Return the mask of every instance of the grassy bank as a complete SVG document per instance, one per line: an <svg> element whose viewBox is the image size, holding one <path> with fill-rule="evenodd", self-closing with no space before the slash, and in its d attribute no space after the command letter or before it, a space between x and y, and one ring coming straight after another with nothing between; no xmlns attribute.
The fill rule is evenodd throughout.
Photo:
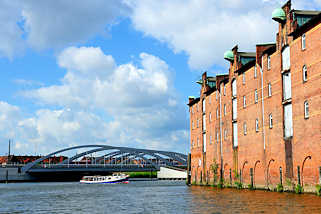
<svg viewBox="0 0 321 214"><path fill-rule="evenodd" d="M125 173L127 174L131 177L129 178L151 178L149 177L156 178L157 176L157 172L127 172L129 173Z"/></svg>

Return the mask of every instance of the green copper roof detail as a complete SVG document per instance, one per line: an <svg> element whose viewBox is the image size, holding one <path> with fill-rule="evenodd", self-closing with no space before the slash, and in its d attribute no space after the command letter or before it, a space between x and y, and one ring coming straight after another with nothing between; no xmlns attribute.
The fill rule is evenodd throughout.
<svg viewBox="0 0 321 214"><path fill-rule="evenodd" d="M195 99L195 96L190 96L187 98L191 99Z"/></svg>
<svg viewBox="0 0 321 214"><path fill-rule="evenodd" d="M203 80L201 79L195 82L199 84L202 85L203 84Z"/></svg>
<svg viewBox="0 0 321 214"><path fill-rule="evenodd" d="M231 61L235 60L234 59L234 55L232 51L230 49L228 52L227 50L224 54L224 59Z"/></svg>
<svg viewBox="0 0 321 214"><path fill-rule="evenodd" d="M286 15L283 9L279 8L275 9L272 13L272 19L278 22L284 22L286 19Z"/></svg>

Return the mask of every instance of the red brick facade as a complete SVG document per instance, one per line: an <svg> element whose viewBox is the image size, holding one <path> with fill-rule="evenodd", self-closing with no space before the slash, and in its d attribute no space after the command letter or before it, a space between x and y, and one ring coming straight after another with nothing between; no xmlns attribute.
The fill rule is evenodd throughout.
<svg viewBox="0 0 321 214"><path fill-rule="evenodd" d="M315 15L304 24L299 25L297 20L293 18L298 14L305 15L303 11L291 10L291 0L282 7L287 17L285 23L279 23L279 31L276 37L276 44L257 44L255 53L249 53L239 52L237 45L233 49L234 60L230 59L229 74L214 77L209 77L204 73L200 82L202 86L199 98L189 97L190 117L191 157L191 181L197 183L213 183L214 176L212 168L214 163L218 164L218 177L222 168L224 181L230 183L230 171L233 182L239 179L237 176L240 172L243 184L250 184L250 167L253 171L255 186L274 187L280 183L280 168L282 172L283 185L298 184L298 166L300 171L301 184L307 189L320 182L319 167L321 167L321 14ZM236 94L233 95L232 83L236 80ZM289 58L286 53L289 49ZM303 40L305 36L305 49Z"/></svg>

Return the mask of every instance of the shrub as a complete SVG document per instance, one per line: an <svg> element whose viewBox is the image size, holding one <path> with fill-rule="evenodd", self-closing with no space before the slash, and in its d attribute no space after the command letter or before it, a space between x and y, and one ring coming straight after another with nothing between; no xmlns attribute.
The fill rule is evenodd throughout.
<svg viewBox="0 0 321 214"><path fill-rule="evenodd" d="M248 189L253 190L254 190L254 186L252 184L248 184Z"/></svg>
<svg viewBox="0 0 321 214"><path fill-rule="evenodd" d="M283 185L279 183L278 185L277 183L276 190L278 192L283 192Z"/></svg>
<svg viewBox="0 0 321 214"><path fill-rule="evenodd" d="M243 188L243 184L241 182L235 181L235 185L237 188L238 189L242 189Z"/></svg>
<svg viewBox="0 0 321 214"><path fill-rule="evenodd" d="M316 192L318 196L321 196L321 185L317 184L316 187Z"/></svg>
<svg viewBox="0 0 321 214"><path fill-rule="evenodd" d="M210 166L210 168L213 174L213 179L214 177L213 184L215 185L217 181L218 175L218 168L219 166L215 158L214 158L213 162Z"/></svg>
<svg viewBox="0 0 321 214"><path fill-rule="evenodd" d="M217 186L219 188L223 188L224 187L223 182L220 181Z"/></svg>
<svg viewBox="0 0 321 214"><path fill-rule="evenodd" d="M300 194L303 192L303 187L299 184L297 184L295 188L295 193Z"/></svg>

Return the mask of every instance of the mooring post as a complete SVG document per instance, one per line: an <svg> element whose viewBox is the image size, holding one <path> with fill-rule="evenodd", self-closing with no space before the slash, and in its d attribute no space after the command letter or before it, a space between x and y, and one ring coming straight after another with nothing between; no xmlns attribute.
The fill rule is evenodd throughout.
<svg viewBox="0 0 321 214"><path fill-rule="evenodd" d="M300 166L297 166L297 174L298 180L298 184L301 185L301 181L300 170Z"/></svg>
<svg viewBox="0 0 321 214"><path fill-rule="evenodd" d="M250 168L250 176L251 182L251 186L254 187L253 173L253 168Z"/></svg>
<svg viewBox="0 0 321 214"><path fill-rule="evenodd" d="M319 166L319 183L321 186L321 166Z"/></svg>
<svg viewBox="0 0 321 214"><path fill-rule="evenodd" d="M282 167L280 167L279 171L280 169L280 184L283 185L282 174Z"/></svg>
<svg viewBox="0 0 321 214"><path fill-rule="evenodd" d="M240 178L239 179L240 183L242 183L242 170L240 168L240 176L239 174Z"/></svg>
<svg viewBox="0 0 321 214"><path fill-rule="evenodd" d="M229 171L229 175L230 181L230 185L232 185L232 172L230 168ZM320 168L321 168L321 167L320 166ZM321 171L320 170L320 172L321 172Z"/></svg>

